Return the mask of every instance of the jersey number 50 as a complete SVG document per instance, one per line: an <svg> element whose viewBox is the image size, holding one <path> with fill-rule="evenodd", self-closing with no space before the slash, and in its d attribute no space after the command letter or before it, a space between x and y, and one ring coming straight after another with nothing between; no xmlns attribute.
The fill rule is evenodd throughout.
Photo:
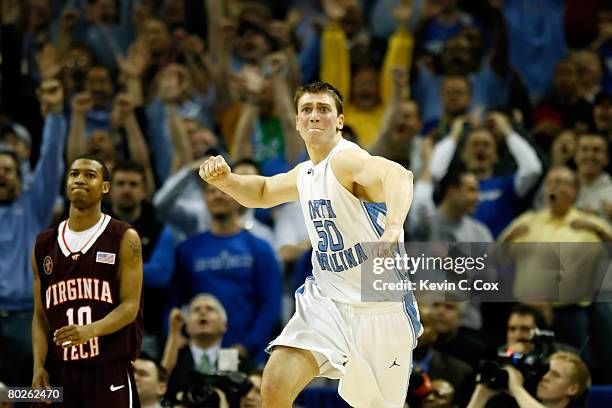
<svg viewBox="0 0 612 408"><path fill-rule="evenodd" d="M331 251L339 251L344 249L344 244L342 236L332 220L328 220L318 220L312 221L320 239L318 243L318 249L320 252L324 252L328 250L328 246Z"/></svg>

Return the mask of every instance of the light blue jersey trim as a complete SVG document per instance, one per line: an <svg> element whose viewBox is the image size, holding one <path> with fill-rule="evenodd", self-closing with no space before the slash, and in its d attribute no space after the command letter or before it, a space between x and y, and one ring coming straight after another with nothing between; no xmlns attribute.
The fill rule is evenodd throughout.
<svg viewBox="0 0 612 408"><path fill-rule="evenodd" d="M379 238L381 237L384 232L384 224L380 222L379 216L381 215L386 218L386 205L383 203L368 203L362 202L362 206L371 224Z"/></svg>
<svg viewBox="0 0 612 408"><path fill-rule="evenodd" d="M296 288L295 294L303 294L305 289L306 282L309 280L314 280L314 277L312 276L307 276L304 283L297 289Z"/></svg>
<svg viewBox="0 0 612 408"><path fill-rule="evenodd" d="M423 327L418 317L418 312L416 309L416 302L414 295L411 291L407 291L402 299L404 306L404 311L410 323L414 340L413 349L416 348L418 336L422 335ZM380 238L384 232L384 227L379 220L379 214L386 216L386 205L383 203L368 203L362 202L362 206L371 226L378 237ZM401 282L406 277L396 268L393 268Z"/></svg>
<svg viewBox="0 0 612 408"><path fill-rule="evenodd" d="M418 337L423 333L423 327L419 319L418 315L416 299L414 298L414 294L411 292L409 292L404 295L403 300L404 306L404 310L410 322L411 327L413 332L414 340L413 349L416 348ZM407 299L408 296L411 299Z"/></svg>

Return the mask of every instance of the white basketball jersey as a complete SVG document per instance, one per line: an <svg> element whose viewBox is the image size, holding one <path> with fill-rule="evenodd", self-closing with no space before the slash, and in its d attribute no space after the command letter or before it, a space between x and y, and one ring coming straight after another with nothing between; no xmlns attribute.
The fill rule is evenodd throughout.
<svg viewBox="0 0 612 408"><path fill-rule="evenodd" d="M361 265L368 257L364 243L376 243L384 231L385 225L386 207L384 203L367 203L360 200L350 193L337 179L330 164L331 158L339 152L348 149L361 149L357 145L342 138L325 159L315 166L310 161L299 164L297 185L303 212L313 250L312 258L313 274L322 293L336 302L352 304L361 302Z"/></svg>

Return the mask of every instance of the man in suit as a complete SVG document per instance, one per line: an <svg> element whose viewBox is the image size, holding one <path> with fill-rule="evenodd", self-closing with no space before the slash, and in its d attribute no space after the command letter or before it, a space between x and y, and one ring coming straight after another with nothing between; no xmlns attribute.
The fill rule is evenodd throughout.
<svg viewBox="0 0 612 408"><path fill-rule="evenodd" d="M169 375L167 396L171 396L183 387L195 371L205 375L215 373L218 367L219 354L223 337L227 330L227 313L220 301L213 295L202 293L195 296L191 301L189 305L187 316L184 316L180 309L174 307L170 313L168 335L161 364ZM248 372L249 363L242 360L239 369L243 372ZM181 334L184 326L188 339Z"/></svg>

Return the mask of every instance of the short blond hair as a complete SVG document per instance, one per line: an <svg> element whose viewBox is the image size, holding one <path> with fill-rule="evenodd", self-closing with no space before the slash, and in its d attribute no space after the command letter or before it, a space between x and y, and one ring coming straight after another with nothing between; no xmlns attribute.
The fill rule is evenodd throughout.
<svg viewBox="0 0 612 408"><path fill-rule="evenodd" d="M591 377L587 366L580 356L570 352L560 351L553 353L548 360L553 360L553 359L565 361L571 363L573 367L570 380L579 387L578 393L569 399L576 400L591 384Z"/></svg>
<svg viewBox="0 0 612 408"><path fill-rule="evenodd" d="M295 93L294 98L294 107L297 114L298 112L298 103L300 99L303 95L307 93L318 94L328 94L334 99L338 115L343 114L343 97L339 90L332 85L326 82L317 81L300 87Z"/></svg>

